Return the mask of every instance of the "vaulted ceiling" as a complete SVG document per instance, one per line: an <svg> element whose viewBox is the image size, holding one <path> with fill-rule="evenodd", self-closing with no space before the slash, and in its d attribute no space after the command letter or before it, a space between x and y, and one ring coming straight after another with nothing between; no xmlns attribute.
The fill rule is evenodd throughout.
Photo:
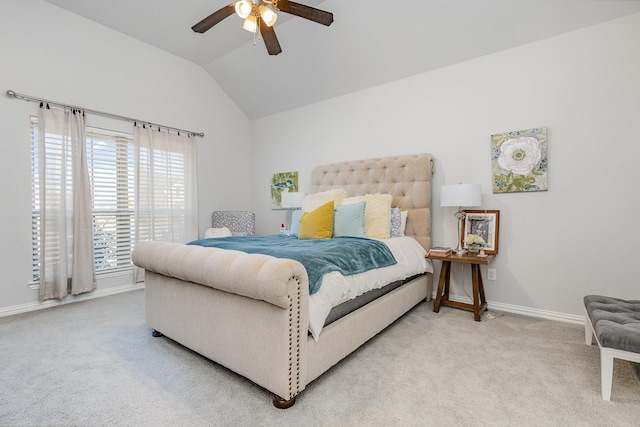
<svg viewBox="0 0 640 427"><path fill-rule="evenodd" d="M374 0L296 0L301 3L332 12L335 22L328 27L281 12L274 27L283 52L276 56L269 56L261 39L254 40L254 35L242 29L242 20L234 14L203 34L194 33L190 27L231 0L43 0L202 66L252 120L389 82L628 15L640 12L640 1L591 0L405 0L401 2L385 2Z"/></svg>

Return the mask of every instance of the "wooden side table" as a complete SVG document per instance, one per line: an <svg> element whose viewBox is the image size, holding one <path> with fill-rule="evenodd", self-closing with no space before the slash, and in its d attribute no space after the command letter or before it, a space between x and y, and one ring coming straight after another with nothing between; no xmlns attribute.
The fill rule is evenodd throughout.
<svg viewBox="0 0 640 427"><path fill-rule="evenodd" d="M480 257L472 254L460 255L454 253L445 257L439 256L428 255L427 258L442 261L442 267L439 279L436 300L435 298L433 311L438 314L441 304L474 311L474 321L481 321L481 312L485 310L487 306L482 278L480 270L480 265L487 265L495 259L495 255L488 255L485 257ZM471 265L471 270L473 293L473 302L472 304L449 300L450 279L451 269L451 263L465 263Z"/></svg>

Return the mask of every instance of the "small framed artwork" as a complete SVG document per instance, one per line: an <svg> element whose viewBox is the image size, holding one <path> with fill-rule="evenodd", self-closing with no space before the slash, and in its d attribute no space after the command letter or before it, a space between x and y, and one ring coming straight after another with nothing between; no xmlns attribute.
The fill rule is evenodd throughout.
<svg viewBox="0 0 640 427"><path fill-rule="evenodd" d="M546 127L542 127L491 135L491 153L493 177L493 193L535 192L548 190L548 164L547 131Z"/></svg>
<svg viewBox="0 0 640 427"><path fill-rule="evenodd" d="M487 254L498 254L499 234L500 214L500 210L464 210L465 215L463 227L462 239L461 243L462 247L467 248L465 242L467 235L472 234L482 237L486 243L484 249Z"/></svg>
<svg viewBox="0 0 640 427"><path fill-rule="evenodd" d="M292 172L282 172L273 174L270 187L271 209L282 209L282 192L298 192L298 174L297 170Z"/></svg>

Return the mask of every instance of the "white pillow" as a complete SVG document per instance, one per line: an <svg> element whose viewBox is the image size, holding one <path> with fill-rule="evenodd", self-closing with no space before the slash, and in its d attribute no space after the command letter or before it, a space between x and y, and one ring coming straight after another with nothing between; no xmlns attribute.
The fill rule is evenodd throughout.
<svg viewBox="0 0 640 427"><path fill-rule="evenodd" d="M346 196L346 191L343 189L334 189L326 191L317 193L310 194L304 197L302 207L302 212L310 212L327 203L333 201L334 205L339 205Z"/></svg>
<svg viewBox="0 0 640 427"><path fill-rule="evenodd" d="M392 196L388 194L366 194L368 195L345 198L341 204L351 204L365 201L366 203L364 218L365 224L365 231L366 237L370 238L389 239L390 235L391 208Z"/></svg>
<svg viewBox="0 0 640 427"><path fill-rule="evenodd" d="M401 211L401 221L400 234L401 236L405 236L406 223L407 221L408 211Z"/></svg>
<svg viewBox="0 0 640 427"><path fill-rule="evenodd" d="M205 231L204 239L205 238L215 238L232 236L232 232L226 227L222 227L220 228L210 228Z"/></svg>

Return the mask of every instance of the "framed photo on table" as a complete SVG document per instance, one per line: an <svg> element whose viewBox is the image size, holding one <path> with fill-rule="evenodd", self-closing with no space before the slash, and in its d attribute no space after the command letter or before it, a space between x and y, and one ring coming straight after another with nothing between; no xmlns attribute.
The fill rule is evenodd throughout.
<svg viewBox="0 0 640 427"><path fill-rule="evenodd" d="M465 215L463 227L461 246L465 248L469 248L465 243L467 235L472 234L479 235L485 240L486 244L484 249L486 254L498 254L499 234L500 210L464 210Z"/></svg>

